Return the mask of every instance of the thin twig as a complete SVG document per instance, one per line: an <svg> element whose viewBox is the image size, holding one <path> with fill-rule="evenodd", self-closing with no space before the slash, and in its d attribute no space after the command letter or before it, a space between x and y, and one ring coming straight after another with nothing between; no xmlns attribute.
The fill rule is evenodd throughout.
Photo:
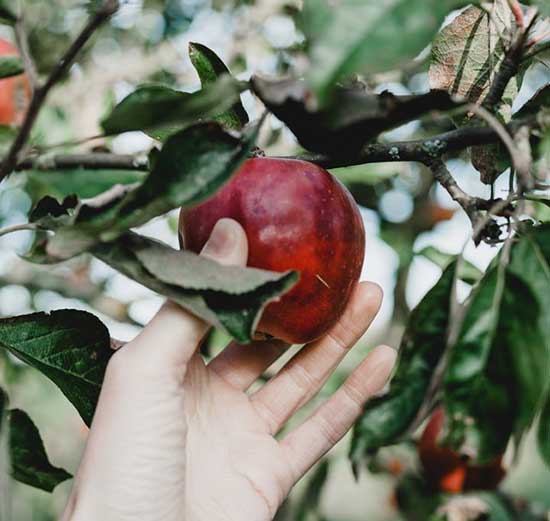
<svg viewBox="0 0 550 521"><path fill-rule="evenodd" d="M61 275L56 273L49 269L43 269L27 263L21 263L14 266L4 274L0 276L0 286L11 285L18 285L26 287L29 291L34 292L46 290L55 292L66 298L77 299L87 303L99 312L118 321L129 323L136 326L142 327L141 323L132 318L129 313L129 304L105 294L103 285L94 284L89 278L81 273L77 274Z"/></svg>
<svg viewBox="0 0 550 521"><path fill-rule="evenodd" d="M528 127L521 127L517 128L516 141L520 143L527 141L527 146L520 147L514 140L505 126L492 114L482 106L471 104L470 110L486 121L495 131L509 152L513 167L516 172L518 181L518 189L521 191L527 191L533 189L533 180L531 175L532 159L529 143L529 136Z"/></svg>
<svg viewBox="0 0 550 521"><path fill-rule="evenodd" d="M486 201L469 195L463 190L460 187L446 166L444 161L439 158L426 161L426 165L432 172L434 177L447 192L448 192L452 199L460 205L474 224L477 218L479 203L481 202L486 203Z"/></svg>
<svg viewBox="0 0 550 521"><path fill-rule="evenodd" d="M117 11L119 4L118 0L105 0L103 4L89 20L81 32L73 42L59 61L54 67L46 81L41 87L36 88L33 94L30 105L23 122L21 128L0 168L0 182L13 171L17 163L18 155L27 142L38 115L51 89L65 74L68 71L77 55L95 31L99 27Z"/></svg>
<svg viewBox="0 0 550 521"><path fill-rule="evenodd" d="M38 77L34 61L30 52L27 32L24 17L19 17L14 26L15 39L22 58L25 69L33 94L38 86Z"/></svg>
<svg viewBox="0 0 550 521"><path fill-rule="evenodd" d="M35 230L39 227L36 224L32 223L21 223L23 224L14 225L10 226L0 229L0 237L14 232L26 230Z"/></svg>
<svg viewBox="0 0 550 521"><path fill-rule="evenodd" d="M35 151L39 154L52 150L56 148L61 148L72 147L89 143L89 142L101 139L105 139L107 136L104 134L96 134L98 135L89 136L81 138L76 139L57 142L51 144L45 145L33 146L33 152Z"/></svg>

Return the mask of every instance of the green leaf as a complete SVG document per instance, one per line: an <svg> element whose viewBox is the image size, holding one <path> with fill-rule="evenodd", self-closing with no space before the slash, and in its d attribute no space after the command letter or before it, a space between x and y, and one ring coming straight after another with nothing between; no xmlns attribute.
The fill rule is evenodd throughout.
<svg viewBox="0 0 550 521"><path fill-rule="evenodd" d="M427 246L417 253L417 255L423 256L437 265L442 269L444 269L452 262L456 260L456 255L446 253L432 246ZM459 275L460 279L469 284L476 284L483 275L483 273L478 268L468 261L464 260L462 263Z"/></svg>
<svg viewBox="0 0 550 521"><path fill-rule="evenodd" d="M98 398L105 369L111 354L109 332L99 319L87 312L75 310L60 310L49 313L36 313L9 318L0 319L0 346L12 353L16 357L37 369L55 383L76 408L86 423L90 425Z"/></svg>
<svg viewBox="0 0 550 521"><path fill-rule="evenodd" d="M411 2L407 0L340 0L336 6L329 0L305 0L303 10L302 25L308 40L308 50L311 66L307 76L308 82L317 94L322 105L328 100L332 89L339 80L356 72L374 73L398 68L413 59L429 44L446 16L452 10L470 3L463 0L425 0L421 2Z"/></svg>
<svg viewBox="0 0 550 521"><path fill-rule="evenodd" d="M6 55L4 56L0 56L0 79L7 78L19 75L25 71L21 58L17 56L13 55Z"/></svg>
<svg viewBox="0 0 550 521"><path fill-rule="evenodd" d="M525 283L536 298L540 310L550 310L550 223L523 230L511 253L509 271ZM539 327L544 336L548 352L550 355L550 313L540 312Z"/></svg>
<svg viewBox="0 0 550 521"><path fill-rule="evenodd" d="M78 170L50 171L30 171L25 173L27 190L33 199L35 201L47 195L61 199L67 196L74 194L81 198L92 198L110 189L117 184L127 185L143 181L147 172L119 170L92 170L80 169Z"/></svg>
<svg viewBox="0 0 550 521"><path fill-rule="evenodd" d="M189 56L191 61L199 76L203 88L215 83L222 76L230 73L230 71L220 58L209 48L199 43L190 42L189 47ZM227 128L240 129L249 122L248 115L239 99L230 109L215 117L215 120Z"/></svg>
<svg viewBox="0 0 550 521"><path fill-rule="evenodd" d="M211 119L233 106L239 99L240 92L247 88L246 84L239 82L228 75L224 75L216 82L194 93L181 92L159 85L142 86L122 100L101 123L105 134L115 134L130 131L140 130L148 132L162 130L161 134L151 134L157 137L163 138L172 133L202 120Z"/></svg>
<svg viewBox="0 0 550 521"><path fill-rule="evenodd" d="M539 450L546 463L550 466L550 394L549 392L546 401L539 419L537 438Z"/></svg>
<svg viewBox="0 0 550 521"><path fill-rule="evenodd" d="M330 460L326 457L316 466L315 470L309 479L305 489L297 505L294 517L295 521L307 521L312 518L308 516L318 514L319 506L323 491L325 485L328 477Z"/></svg>
<svg viewBox="0 0 550 521"><path fill-rule="evenodd" d="M260 317L261 312L268 303L290 289L299 278L296 272L278 273L255 269L230 266L224 266L186 250L182 251L175 250L160 242L132 233L127 233L114 242L97 245L93 250L93 254L123 274L139 282L150 289L166 296L216 327L226 332L238 341L245 343L250 341Z"/></svg>
<svg viewBox="0 0 550 521"><path fill-rule="evenodd" d="M433 373L446 349L450 302L456 267L456 262L446 268L437 284L432 288L411 314L401 346L397 368L388 393L368 402L354 429L350 456L355 467L367 456L381 447L397 443L416 418L431 382Z"/></svg>
<svg viewBox="0 0 550 521"><path fill-rule="evenodd" d="M9 448L13 478L28 485L51 493L56 486L73 477L68 472L51 464L46 453L42 439L37 428L26 413L17 409L9 411L8 419L10 431Z"/></svg>
<svg viewBox="0 0 550 521"><path fill-rule="evenodd" d="M365 144L385 131L411 121L432 110L448 110L461 105L452 99L447 92L435 91L420 95L396 96L386 91L380 94L375 94L366 91L365 87L336 87L331 102L322 108L318 108L312 104L312 94L305 82L298 80L268 80L255 76L250 80L253 90L271 112L286 124L293 132L302 146L309 150L337 155L357 153Z"/></svg>
<svg viewBox="0 0 550 521"><path fill-rule="evenodd" d="M546 312L550 307L550 223L524 230L518 242L513 249L509 269L513 273L525 282L536 297L541 311L539 321L539 328L542 333L546 347L547 365L547 375L550 370L550 313ZM539 416L538 443L541 454L550 466L550 386L547 382L546 401Z"/></svg>
<svg viewBox="0 0 550 521"><path fill-rule="evenodd" d="M56 231L54 236L38 238L43 258L63 260L92 249L96 243L113 240L130 228L139 226L175 208L192 206L211 196L233 175L248 156L256 139L257 127L242 137L227 133L217 124L209 123L196 125L173 135L166 141L157 157L152 171L138 187L116 187L94 199L82 202L55 223L34 217L32 220L45 227Z"/></svg>
<svg viewBox="0 0 550 521"><path fill-rule="evenodd" d="M455 449L481 463L490 462L503 453L511 436L519 440L535 418L546 386L548 358L543 336L539 328L540 307L529 286L500 264L485 275L471 297L458 339L451 352L444 379L444 400L450 425L447 442Z"/></svg>

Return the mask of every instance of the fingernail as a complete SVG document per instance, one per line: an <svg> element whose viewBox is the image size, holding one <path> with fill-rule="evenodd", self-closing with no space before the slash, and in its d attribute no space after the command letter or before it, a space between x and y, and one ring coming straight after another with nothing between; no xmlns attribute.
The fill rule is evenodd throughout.
<svg viewBox="0 0 550 521"><path fill-rule="evenodd" d="M214 257L223 257L231 253L236 243L236 235L232 221L228 219L220 219L215 225L209 238L202 250L201 254Z"/></svg>
<svg viewBox="0 0 550 521"><path fill-rule="evenodd" d="M371 394L379 393L383 389L391 375L395 365L397 357L397 351L389 346L382 345L375 348L368 356L368 362L370 367L369 372L370 377L367 383Z"/></svg>

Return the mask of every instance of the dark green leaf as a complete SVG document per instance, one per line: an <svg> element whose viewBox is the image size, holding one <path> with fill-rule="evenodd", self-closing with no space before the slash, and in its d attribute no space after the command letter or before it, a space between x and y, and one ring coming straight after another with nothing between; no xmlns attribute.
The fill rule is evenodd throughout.
<svg viewBox="0 0 550 521"><path fill-rule="evenodd" d="M318 514L319 505L323 490L328 477L329 469L329 459L324 459L317 465L315 470L309 479L306 487L296 507L294 519L297 521L307 521L312 518L308 516Z"/></svg>
<svg viewBox="0 0 550 521"><path fill-rule="evenodd" d="M205 320L228 333L240 342L249 342L257 324L262 310L268 303L290 289L299 278L295 272L278 273L255 269L225 266L185 250L181 251L175 250L159 242L128 232L114 242L97 245L93 251L96 256L120 272L153 290L166 296Z"/></svg>
<svg viewBox="0 0 550 521"><path fill-rule="evenodd" d="M181 206L192 206L211 196L232 176L247 157L255 142L256 128L242 138L225 132L219 125L211 123L196 125L173 135L166 141L155 161L154 168L138 187L118 186L94 199L82 202L69 214L52 223L51 218L32 219L47 228L54 229L56 233L48 238L40 237L34 249L42 253L42 258L63 260L91 249L97 242L113 240L128 229L144 224L153 218ZM29 256L38 262L40 258Z"/></svg>
<svg viewBox="0 0 550 521"><path fill-rule="evenodd" d="M302 25L308 41L311 66L308 75L308 82L314 89L322 104L328 99L332 89L339 80L356 72L374 73L398 68L414 58L429 45L445 17L454 9L469 4L464 0L425 0L421 2L412 2L408 0L383 1L375 0L341 0L336 8L330 0L306 0L304 4Z"/></svg>
<svg viewBox="0 0 550 521"><path fill-rule="evenodd" d="M511 258L508 270L519 278L526 284L537 299L540 310L550 310L550 224L545 224L540 226L524 230L511 252ZM550 355L550 313L540 312L539 328L544 337L548 352Z"/></svg>
<svg viewBox="0 0 550 521"><path fill-rule="evenodd" d="M498 266L489 271L481 281L470 300L459 337L451 352L444 381L444 399L450 424L448 441L455 449L481 463L492 461L503 453L511 436L519 440L536 416L546 385L548 362L547 352L539 326L540 307L529 286L504 267Z"/></svg>
<svg viewBox="0 0 550 521"><path fill-rule="evenodd" d="M417 255L423 256L437 265L442 269L444 269L452 262L456 260L456 255L446 253L432 246L427 246L417 253ZM483 273L478 268L468 261L464 260L462 263L459 275L460 279L467 283L472 285L478 282L483 275Z"/></svg>
<svg viewBox="0 0 550 521"><path fill-rule="evenodd" d="M105 369L111 353L109 331L95 316L83 311L73 310L60 310L49 313L36 313L0 320L0 346L8 350L18 358L40 371L57 385L76 408L86 423L90 424L98 398Z"/></svg>
<svg viewBox="0 0 550 521"><path fill-rule="evenodd" d="M513 249L509 268L514 274L525 282L536 297L541 311L539 321L539 326L545 342L547 357L550 357L550 315L547 311L550 307L550 224L546 224L524 230L518 242ZM547 383L547 394L546 403L539 417L539 426L538 437L540 452L550 465L550 394Z"/></svg>
<svg viewBox="0 0 550 521"><path fill-rule="evenodd" d="M21 58L17 56L6 55L4 56L0 56L0 79L5 78L11 77L19 75L24 72L24 67Z"/></svg>
<svg viewBox="0 0 550 521"><path fill-rule="evenodd" d="M550 466L550 394L549 392L546 401L539 418L538 435L537 437L539 450L546 463Z"/></svg>
<svg viewBox="0 0 550 521"><path fill-rule="evenodd" d="M291 129L301 144L309 150L336 155L356 153L368 142L383 132L415 119L432 110L447 110L460 105L445 92L435 91L421 95L396 96L388 92L380 94L368 93L364 87L336 87L331 103L321 109L311 106L312 95L305 82L297 80L268 80L255 76L251 81L253 90L266 106L271 111Z"/></svg>
<svg viewBox="0 0 550 521"><path fill-rule="evenodd" d="M222 76L226 74L230 74L230 71L220 58L209 48L199 43L190 42L189 47L189 53L190 59L198 74L203 88L216 82ZM215 120L224 126L235 129L240 129L249 122L249 118L240 100L238 100L230 109L215 117Z"/></svg>
<svg viewBox="0 0 550 521"><path fill-rule="evenodd" d="M246 85L233 79L228 75L224 75L216 82L194 93L187 93L173 90L167 87L154 85L140 87L120 102L102 122L102 126L106 134L115 134L123 132L136 130L149 131L162 130L160 137L164 138L169 134L205 119L210 119L220 114L234 105L239 99L240 92L245 89Z"/></svg>
<svg viewBox="0 0 550 521"><path fill-rule="evenodd" d="M46 453L44 445L38 430L27 414L19 409L10 410L8 418L10 431L9 447L12 476L16 480L31 486L51 493L57 485L73 477L68 472L51 464Z"/></svg>
<svg viewBox="0 0 550 521"><path fill-rule="evenodd" d="M387 394L368 402L361 417L355 425L350 456L355 466L369 454L384 446L395 444L406 432L417 416L431 382L433 373L446 348L451 294L455 275L456 262L446 268L437 284L431 289L410 316L401 347L396 371Z"/></svg>

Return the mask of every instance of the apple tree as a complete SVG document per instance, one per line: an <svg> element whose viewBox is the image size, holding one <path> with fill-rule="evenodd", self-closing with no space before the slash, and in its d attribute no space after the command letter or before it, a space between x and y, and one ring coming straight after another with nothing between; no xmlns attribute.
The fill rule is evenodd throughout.
<svg viewBox="0 0 550 521"><path fill-rule="evenodd" d="M2 271L0 285L20 285L32 292L49 290L86 302L96 313L80 309L40 310L0 318L0 463L13 479L48 492L72 476L49 459L36 424L10 397L10 375L26 366L40 372L55 384L88 426L91 422L106 366L117 342L97 314L139 326L123 304L88 277L92 258L159 295L167 297L213 325L218 332L248 344L266 305L292 288L300 274L219 266L139 232L153 220L206 200L224 186L248 157L280 154L276 144L292 142L288 155L329 169L348 187L359 204L380 216L380 238L398 254L390 341L400 345L398 365L388 391L368 404L353 431L348 459L357 477L367 471L396 474L395 504L405 519L544 519L542 510L501 491L487 477L468 485L467 473L505 459L510 468L521 456L528 433L534 433L540 456L550 465L550 12L545 0L475 2L459 0L306 0L277 6L300 37L269 50L277 63L270 75L249 68L234 77L217 53L202 43L189 42L188 55L201 83L199 89L180 84L169 64L155 62L188 29L202 2L150 1L137 8L139 23L129 27L119 15L132 3L121 0L95 0L59 6L60 20L49 27L40 24L45 2L0 0L0 16L6 36L16 46L0 41L0 147L0 189L6 202L13 186L33 203L16 223L3 214L0 237L22 232L31 237L14 270ZM121 44L127 52L164 46L141 74L129 62L124 95L105 97L91 116L84 104L78 108L97 131L75 140L63 112L55 108L61 93L85 101L89 85L84 81L95 51L105 55ZM434 478L427 466L407 464L425 424L435 411L444 411L433 445L457 459L446 474ZM314 471L301 497L282 509L278 519L323 519L318 502L332 462L328 458ZM468 238L450 254L432 246L417 249L418 238L455 217L468 221ZM441 276L411 311L405 295L412 263L421 257L438 267ZM147 150L136 153L116 152L114 140L129 133L148 136ZM266 2L205 2L209 10L239 16ZM402 219L392 219L381 203L405 191L410 209ZM140 25L153 11L162 22L153 39ZM481 269L464 252L490 251L491 260ZM454 173L457 162L470 167L468 178ZM10 515L0 489L0 517ZM444 193L452 204L440 205L435 193ZM230 67L239 69L239 58L232 56ZM111 47L94 46L101 36Z"/></svg>

